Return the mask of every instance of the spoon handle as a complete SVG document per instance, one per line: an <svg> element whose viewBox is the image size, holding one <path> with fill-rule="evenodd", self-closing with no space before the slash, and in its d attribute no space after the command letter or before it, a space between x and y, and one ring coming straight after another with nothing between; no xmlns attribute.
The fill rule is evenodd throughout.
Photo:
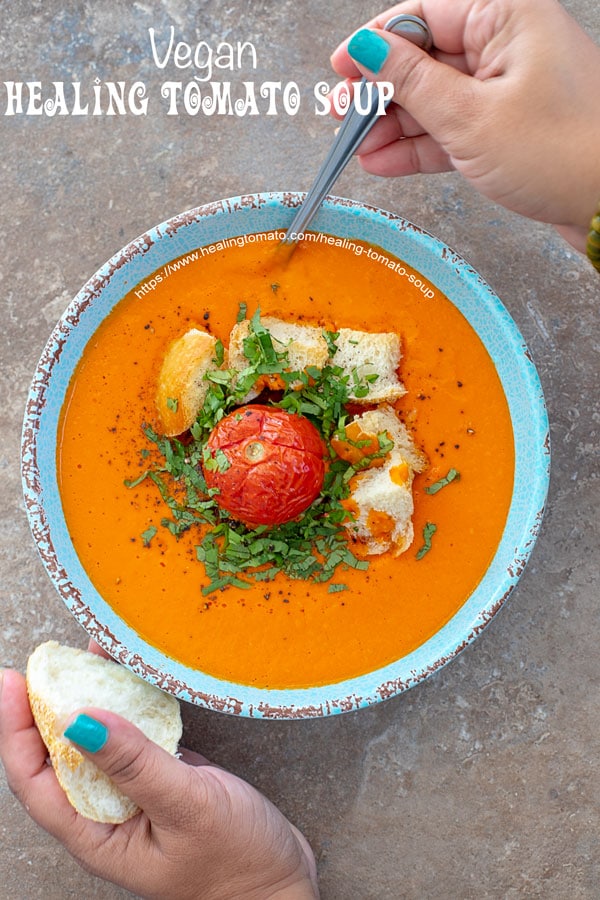
<svg viewBox="0 0 600 900"><path fill-rule="evenodd" d="M296 243L299 235L303 234L319 209L323 200L367 134L376 122L380 99L377 86L363 78L355 89L358 94L343 120L328 154L303 202L286 233L283 243ZM431 33L425 22L418 17L409 15L398 15L387 21L384 30L393 31L428 51L432 45ZM386 101L386 109L391 101Z"/></svg>

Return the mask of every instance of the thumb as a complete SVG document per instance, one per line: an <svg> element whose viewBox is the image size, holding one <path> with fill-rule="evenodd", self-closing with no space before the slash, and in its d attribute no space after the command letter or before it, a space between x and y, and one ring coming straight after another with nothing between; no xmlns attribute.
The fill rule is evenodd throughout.
<svg viewBox="0 0 600 900"><path fill-rule="evenodd" d="M378 29L365 28L356 32L348 42L347 51L362 74L370 80L390 82L394 88L393 101L403 108L442 146L447 145L453 135L474 114L481 83L476 79L443 62L437 60L414 44L394 33Z"/></svg>
<svg viewBox="0 0 600 900"><path fill-rule="evenodd" d="M176 823L178 808L189 794L188 766L180 760L146 737L142 731L126 719L110 711L94 709L86 709L78 712L65 729L64 735L89 759L117 785L122 792L142 809L154 823L167 826Z"/></svg>

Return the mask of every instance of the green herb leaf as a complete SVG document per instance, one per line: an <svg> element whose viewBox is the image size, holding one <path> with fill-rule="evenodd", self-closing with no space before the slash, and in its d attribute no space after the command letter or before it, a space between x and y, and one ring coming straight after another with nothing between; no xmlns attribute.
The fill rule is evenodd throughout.
<svg viewBox="0 0 600 900"><path fill-rule="evenodd" d="M145 480L149 475L149 470L145 470L136 478L131 480L127 479L123 482L127 488L135 488Z"/></svg>
<svg viewBox="0 0 600 900"><path fill-rule="evenodd" d="M325 330L323 334L327 344L330 357L333 357L337 350L337 346L335 342L339 336L339 332L333 332Z"/></svg>
<svg viewBox="0 0 600 900"><path fill-rule="evenodd" d="M448 471L447 475L433 484L425 488L425 493L432 495L436 494L440 490L455 480L460 480L460 474L456 469L452 468Z"/></svg>
<svg viewBox="0 0 600 900"><path fill-rule="evenodd" d="M437 526L433 523L427 522L423 529L423 544L416 554L416 559L420 560L431 550L432 546L431 541L433 536L437 530Z"/></svg>
<svg viewBox="0 0 600 900"><path fill-rule="evenodd" d="M215 343L215 356L214 360L217 366L222 366L224 359L225 355L224 346L221 340L217 339Z"/></svg>
<svg viewBox="0 0 600 900"><path fill-rule="evenodd" d="M161 525L176 538L190 529L198 529L196 556L206 572L206 582L201 589L204 596L231 587L246 589L253 583L270 581L282 572L290 578L329 583L331 593L348 589L344 583L332 580L337 571L350 568L361 570L368 569L368 561L356 558L349 547L345 524L351 516L341 503L349 496L348 480L360 469L338 458L330 448L330 457L321 494L297 520L277 526L251 529L232 519L215 502L215 490L207 491L202 469L226 470L231 465L222 449L211 454L206 445L209 434L222 417L242 405L259 377L265 374L279 375L284 385L280 398L274 405L308 417L318 429L328 445L332 436L343 431L348 416L346 408L352 394L358 390L368 394L370 377L362 379L358 370L349 377L339 366L311 367L305 372L290 372L287 346L274 340L262 323L258 308L248 323L248 333L243 346L248 365L242 371L222 369L208 373L204 404L190 430L191 440L184 442L159 435L149 426L143 426L144 433L161 457L160 463L142 474L129 485L134 486L149 477L155 485L170 513L161 520ZM379 450L373 456L385 455L393 444L383 432L379 437ZM338 333L323 332L333 355ZM222 361L225 353L217 341L214 358ZM247 317L246 304L240 304L238 322ZM150 541L156 534L149 529L146 535Z"/></svg>
<svg viewBox="0 0 600 900"><path fill-rule="evenodd" d="M143 541L145 547L149 547L150 543L157 533L158 529L154 526L150 526L140 535Z"/></svg>
<svg viewBox="0 0 600 900"><path fill-rule="evenodd" d="M230 468L231 464L223 450L219 448L213 454L206 444L202 451L204 467L210 471L214 471L225 472Z"/></svg>
<svg viewBox="0 0 600 900"><path fill-rule="evenodd" d="M166 404L167 408L173 412L177 412L178 406L178 399L169 397L166 400Z"/></svg>

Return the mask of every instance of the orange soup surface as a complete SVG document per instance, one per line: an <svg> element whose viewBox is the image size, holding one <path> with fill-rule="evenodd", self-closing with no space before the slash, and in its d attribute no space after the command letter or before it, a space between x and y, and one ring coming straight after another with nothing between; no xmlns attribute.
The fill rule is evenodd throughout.
<svg viewBox="0 0 600 900"><path fill-rule="evenodd" d="M507 517L513 485L514 447L508 407L496 370L485 348L462 314L423 276L379 250L354 242L305 241L288 258L272 239L233 246L204 248L173 263L133 289L104 321L90 341L70 385L61 418L57 463L64 513L75 548L94 586L114 610L149 643L188 666L234 682L276 689L334 683L382 667L418 648L450 619L478 585L497 548ZM141 426L146 423L159 430L154 400L157 375L168 344L193 326L206 329L226 345L242 302L249 311L333 329L341 327L400 334L403 352L400 375L408 391L396 407L430 464L414 481L414 543L402 556L373 556L366 572L352 569L335 574L348 588L330 593L327 583L306 583L278 575L274 581L204 596L205 572L195 553L199 534L192 529L176 540L159 522L169 513L150 479L131 489L124 484L144 471L149 444ZM424 490L455 468L461 476L433 495ZM429 552L417 559L427 522L437 526ZM153 525L159 530L148 545L141 536Z"/></svg>

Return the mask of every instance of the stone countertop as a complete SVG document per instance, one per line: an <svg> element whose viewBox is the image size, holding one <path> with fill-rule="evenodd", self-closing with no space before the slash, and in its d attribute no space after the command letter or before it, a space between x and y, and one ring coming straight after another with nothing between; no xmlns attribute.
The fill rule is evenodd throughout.
<svg viewBox="0 0 600 900"><path fill-rule="evenodd" d="M489 204L454 174L394 180L372 178L352 163L334 191L402 215L441 238L474 266L496 291L519 326L535 359L547 400L552 432L553 469L546 517L533 556L512 599L481 636L454 661L420 686L375 707L325 720L271 722L237 719L185 706L185 743L257 785L305 832L317 854L323 900L551 897L555 900L599 897L600 760L598 565L598 275L547 226L533 223ZM334 44L379 9L354 0L291 2L228 3L144 0L16 0L0 12L0 105L6 111L5 81L80 84L89 115L3 115L0 124L2 358L0 552L2 571L0 665L23 668L33 646L49 637L84 647L86 638L58 598L39 561L25 517L19 474L20 431L26 394L38 357L57 318L88 277L126 242L171 215L210 200L263 190L306 190L329 145L335 124L314 112L313 85L336 82L327 62ZM194 116L182 109L171 117L159 86L167 79L189 83L192 69L159 68L152 56L149 27L165 47L172 25L175 43L253 42L258 56L253 82L294 80L302 92L299 113L267 115L264 99L259 116ZM28 819L0 778L0 898L60 900L67 897L118 898L131 895L84 873L62 848ZM135 97L125 115L92 115L95 83L101 98L107 81L145 84L149 101L148 115L134 115ZM572 0L565 4L595 39L600 39L600 18L595 0ZM240 80L240 72L213 72L214 78Z"/></svg>

